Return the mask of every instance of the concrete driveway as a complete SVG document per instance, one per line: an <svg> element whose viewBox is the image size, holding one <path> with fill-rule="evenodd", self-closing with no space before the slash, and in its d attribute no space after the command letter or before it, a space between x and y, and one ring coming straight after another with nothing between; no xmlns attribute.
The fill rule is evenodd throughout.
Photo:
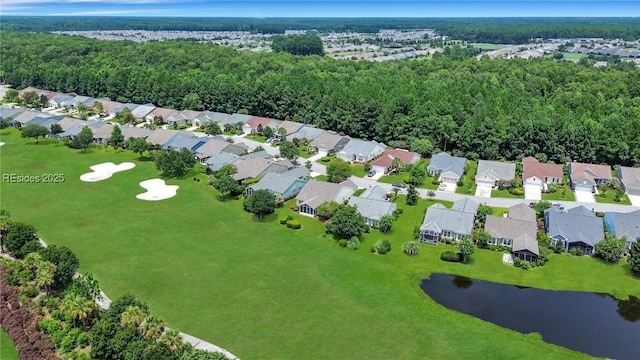
<svg viewBox="0 0 640 360"><path fill-rule="evenodd" d="M445 187L442 191L446 192L450 192L455 193L455 192L457 188L457 184L455 183L445 183L447 182L443 183L440 185L444 184L445 186Z"/></svg>
<svg viewBox="0 0 640 360"><path fill-rule="evenodd" d="M587 203L594 203L596 202L593 194L591 191L578 190L574 190L576 202Z"/></svg>
<svg viewBox="0 0 640 360"><path fill-rule="evenodd" d="M628 195L628 197L632 205L633 206L640 207L640 196L636 195Z"/></svg>
<svg viewBox="0 0 640 360"><path fill-rule="evenodd" d="M525 199L528 200L532 200L537 201L541 200L541 190L539 186L535 185L525 185L524 189L525 191Z"/></svg>
<svg viewBox="0 0 640 360"><path fill-rule="evenodd" d="M475 195L476 197L491 198L491 194L492 188L489 186L487 186L482 184L478 184L477 186Z"/></svg>

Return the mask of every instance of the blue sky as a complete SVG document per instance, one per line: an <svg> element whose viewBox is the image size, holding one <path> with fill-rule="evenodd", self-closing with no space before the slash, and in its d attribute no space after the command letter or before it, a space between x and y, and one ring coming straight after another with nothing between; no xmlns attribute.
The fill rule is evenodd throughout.
<svg viewBox="0 0 640 360"><path fill-rule="evenodd" d="M547 1L532 0L488 1L457 1L432 1L428 0L400 1L391 0L383 1L317 1L313 0L281 1L256 0L252 1L177 0L0 0L0 15L79 16L158 16L181 17L636 17L640 16L640 0L612 1L569 1L565 0Z"/></svg>

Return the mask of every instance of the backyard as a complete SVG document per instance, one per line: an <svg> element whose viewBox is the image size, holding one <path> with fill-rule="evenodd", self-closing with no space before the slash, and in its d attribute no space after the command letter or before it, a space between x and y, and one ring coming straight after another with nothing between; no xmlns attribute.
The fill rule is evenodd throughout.
<svg viewBox="0 0 640 360"><path fill-rule="evenodd" d="M470 160L467 163L467 171L463 178L463 182L464 182L463 186L458 186L455 193L471 195L475 194L476 190L476 185L474 179L475 174L477 170L477 162Z"/></svg>
<svg viewBox="0 0 640 360"><path fill-rule="evenodd" d="M81 261L81 271L91 271L111 298L130 293L147 302L154 313L166 320L169 326L219 345L245 359L361 359L382 358L405 359L425 358L442 359L478 358L479 354L490 354L494 358L534 357L545 359L588 358L583 354L543 342L539 336L524 335L442 307L425 295L419 287L420 280L435 272L457 274L485 280L550 289L609 293L617 296L640 295L640 281L630 275L628 264L609 265L593 258L551 254L548 265L527 271L501 264L502 253L479 249L469 265L439 261L440 253L453 247L420 245L421 254L410 258L400 251L403 243L413 238L414 227L421 225L426 208L436 201L420 200L417 206L406 206L402 196L397 201L403 213L386 236L375 230L365 236L360 250L352 251L338 247L319 220L295 214L285 206L261 220L242 210L242 200L221 201L216 191L206 185L206 175L193 171L182 179L169 179L166 183L180 186L175 198L150 203L134 198L143 191L138 182L159 176L152 162L139 161L137 153L92 148L84 154L61 145L22 139L15 129L0 131L2 174L65 174L65 182L58 184L2 182L2 208L10 211L14 220L34 224L47 243L71 247ZM108 161L137 163L134 169L115 174L112 178L96 183L82 183L78 177L89 170L89 166ZM369 247L379 238L388 238L393 249L387 256L370 254ZM278 224L279 216L290 213L303 224L297 232Z"/></svg>

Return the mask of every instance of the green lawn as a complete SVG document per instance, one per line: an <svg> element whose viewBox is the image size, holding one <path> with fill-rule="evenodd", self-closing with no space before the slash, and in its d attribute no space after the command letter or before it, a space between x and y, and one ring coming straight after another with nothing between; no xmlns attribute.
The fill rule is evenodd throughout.
<svg viewBox="0 0 640 360"><path fill-rule="evenodd" d="M387 183L391 184L401 182L408 183L409 178L409 174L406 170L401 170L400 172L389 175L385 175L378 179L378 182Z"/></svg>
<svg viewBox="0 0 640 360"><path fill-rule="evenodd" d="M463 186L458 186L456 189L456 193L474 195L476 190L476 185L473 178L477 170L477 162L469 160L467 163L467 172L465 175L463 180L464 184Z"/></svg>
<svg viewBox="0 0 640 360"><path fill-rule="evenodd" d="M364 164L352 164L351 167L351 174L357 177L361 177L362 178L366 176L368 174L367 173L364 168Z"/></svg>
<svg viewBox="0 0 640 360"><path fill-rule="evenodd" d="M360 250L354 252L337 246L320 221L295 214L285 207L261 221L242 210L242 200L220 201L216 192L203 181L195 182L192 177L205 178L204 174L191 173L181 180L170 179L166 183L181 186L175 198L157 202L140 201L134 196L144 191L137 183L158 176L152 162L137 161L138 156L127 151L93 149L86 153L53 144L36 144L18 137L15 130L2 130L0 160L3 174L40 175L50 173L64 173L66 180L63 184L21 183L2 183L2 207L10 211L15 220L34 224L43 238L51 244L69 246L79 257L82 271L92 272L112 299L129 292L142 299L172 327L222 346L244 359L465 359L487 354L496 359L526 358L557 359L588 358L582 354L542 342L541 337L524 335L442 307L425 295L419 288L420 280L435 272L457 274L484 280L550 289L610 293L617 296L640 295L640 280L630 276L628 264L608 265L592 258L552 254L546 267L525 271L501 264L501 253L479 250L469 265L439 261L440 253L453 247L422 245L420 256L408 257L401 252L401 244L413 238L413 229L421 224L426 207L436 201L422 200L415 206L407 206L401 196L397 201L403 212L388 235L374 230L365 236ZM102 182L84 183L78 179L91 165L106 162L134 161L137 166ZM370 254L369 247L380 238L389 238L393 250L385 256ZM278 217L292 213L302 223L302 229L295 231L278 224Z"/></svg>
<svg viewBox="0 0 640 360"><path fill-rule="evenodd" d="M570 60L578 60L582 58L584 58L588 56L587 54L573 53L567 52L563 52L561 53L565 56L564 57L563 59Z"/></svg>
<svg viewBox="0 0 640 360"><path fill-rule="evenodd" d="M261 135L249 134L244 137L247 139L263 143L266 141L266 137Z"/></svg>
<svg viewBox="0 0 640 360"><path fill-rule="evenodd" d="M631 205L631 203L627 195L625 193L623 196L623 202L619 202L615 201L616 190L610 189L603 194L604 196L599 195L595 195L594 197L596 201L597 202L602 203L623 204L627 205Z"/></svg>
<svg viewBox="0 0 640 360"><path fill-rule="evenodd" d="M568 185L558 186L557 192L553 193L542 193L542 200L551 201L561 200L564 201L575 201L575 196L573 192Z"/></svg>
<svg viewBox="0 0 640 360"><path fill-rule="evenodd" d="M0 360L19 360L17 349L16 349L8 335L3 329L0 329Z"/></svg>
<svg viewBox="0 0 640 360"><path fill-rule="evenodd" d="M310 154L307 147L299 146L298 148L299 156L300 156L306 159L310 158L312 156L311 152Z"/></svg>
<svg viewBox="0 0 640 360"><path fill-rule="evenodd" d="M328 176L326 175L319 175L314 178L315 179L319 181L326 181L324 182L328 181Z"/></svg>
<svg viewBox="0 0 640 360"><path fill-rule="evenodd" d="M483 50L495 50L504 48L510 45L499 44L479 43L471 43L469 44L475 47L480 48Z"/></svg>
<svg viewBox="0 0 640 360"><path fill-rule="evenodd" d="M503 189L505 190L492 190L491 193L491 197L502 198L511 198L524 199L524 194L522 195L515 195L510 193L508 189Z"/></svg>
<svg viewBox="0 0 640 360"><path fill-rule="evenodd" d="M492 215L501 217L502 216L506 213L508 212L508 208L498 207L492 207Z"/></svg>

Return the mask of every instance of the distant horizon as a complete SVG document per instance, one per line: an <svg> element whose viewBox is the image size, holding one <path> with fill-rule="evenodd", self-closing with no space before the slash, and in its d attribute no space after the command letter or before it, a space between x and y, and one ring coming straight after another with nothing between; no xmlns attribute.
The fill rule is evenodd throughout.
<svg viewBox="0 0 640 360"><path fill-rule="evenodd" d="M215 18L408 18L636 18L640 17L640 1L584 1L562 0L557 1L537 0L493 1L470 0L458 1L419 1L414 0L364 1L360 0L338 1L319 1L315 0L283 1L255 0L250 1L182 0L3 0L0 4L0 16L70 17L74 16L91 17L128 17Z"/></svg>

